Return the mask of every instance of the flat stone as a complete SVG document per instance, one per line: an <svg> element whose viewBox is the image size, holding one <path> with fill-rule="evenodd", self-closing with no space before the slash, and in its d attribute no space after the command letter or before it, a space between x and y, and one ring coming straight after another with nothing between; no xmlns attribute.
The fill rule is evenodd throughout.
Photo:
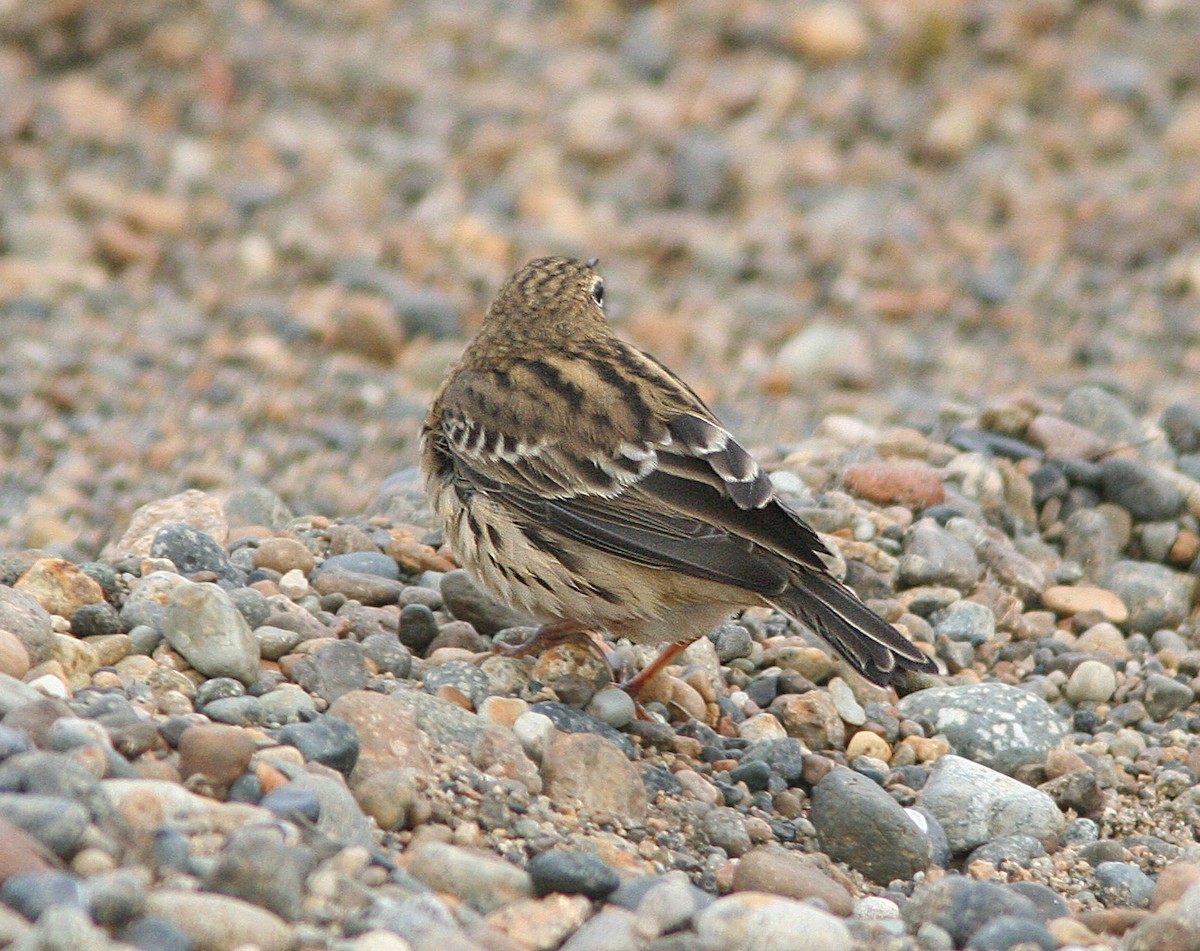
<svg viewBox="0 0 1200 951"><path fill-rule="evenodd" d="M572 802L582 809L595 813L607 813L640 822L645 819L648 807L647 790L638 771L618 747L602 737L589 733L556 735L544 754L542 768L545 794L553 800Z"/></svg>
<svg viewBox="0 0 1200 951"><path fill-rule="evenodd" d="M923 717L931 721L939 733L944 733L955 753L1010 775L1022 765L1042 762L1049 751L1057 746L1067 731L1067 725L1045 701L1031 693L1009 685L993 683L931 688L909 694L899 704L900 715L905 718Z"/></svg>
<svg viewBox="0 0 1200 951"><path fill-rule="evenodd" d="M251 944L263 951L289 951L295 941L292 929L277 915L263 908L237 898L205 892L193 892L164 889L150 893L146 900L147 912L171 922L189 937L197 947L209 951L231 951Z"/></svg>
<svg viewBox="0 0 1200 951"><path fill-rule="evenodd" d="M846 925L836 917L809 904L758 892L740 892L716 900L701 913L696 923L696 930L704 947L720 948L724 951L772 951L785 948L795 951L849 951L853 944L850 932Z"/></svg>
<svg viewBox="0 0 1200 951"><path fill-rule="evenodd" d="M799 900L820 899L834 914L844 917L850 914L854 905L853 898L848 890L821 870L814 857L773 847L755 848L744 855L734 870L733 890L739 892L762 892Z"/></svg>
<svg viewBox="0 0 1200 951"><path fill-rule="evenodd" d="M1062 813L1049 795L992 769L955 755L946 755L938 761L920 795L919 804L931 812L942 827L955 854L960 854L999 837L1021 833L1040 838L1056 839L1063 832L1066 823Z"/></svg>
<svg viewBox="0 0 1200 951"><path fill-rule="evenodd" d="M1082 585L1077 586L1055 585L1042 591L1042 602L1045 608L1061 616L1071 616L1088 611L1099 612L1105 620L1115 624L1122 624L1128 619L1129 613L1128 609L1118 596L1112 592L1098 587Z"/></svg>
<svg viewBox="0 0 1200 951"><path fill-rule="evenodd" d="M338 698L329 708L328 715L350 724L359 740L359 754L349 778L352 788L377 773L410 766L424 774L432 769L426 736L418 727L412 710L381 694L363 691L353 691Z"/></svg>
<svg viewBox="0 0 1200 951"><path fill-rule="evenodd" d="M488 853L437 842L429 842L415 849L406 868L409 874L433 889L455 895L480 913L486 914L512 901L533 896L532 882L527 872Z"/></svg>
<svg viewBox="0 0 1200 951"><path fill-rule="evenodd" d="M68 618L82 606L104 602L104 592L99 584L73 564L62 559L49 558L36 561L14 584L14 589L33 597L48 613Z"/></svg>

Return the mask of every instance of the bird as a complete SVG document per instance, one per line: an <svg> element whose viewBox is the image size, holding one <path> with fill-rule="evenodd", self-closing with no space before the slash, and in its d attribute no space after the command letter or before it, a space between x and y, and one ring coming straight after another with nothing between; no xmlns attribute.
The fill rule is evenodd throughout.
<svg viewBox="0 0 1200 951"><path fill-rule="evenodd" d="M807 626L869 681L886 686L903 670L937 673L936 661L866 605L829 571L830 552L811 526L776 493L771 479L687 383L656 359L619 337L608 322L598 263L551 255L527 262L501 286L473 340L449 371L421 429L420 456L427 497L459 562L491 595L541 622L529 645L595 632L663 648L656 658L624 686L635 696L690 643L709 633L740 608L770 606Z"/></svg>

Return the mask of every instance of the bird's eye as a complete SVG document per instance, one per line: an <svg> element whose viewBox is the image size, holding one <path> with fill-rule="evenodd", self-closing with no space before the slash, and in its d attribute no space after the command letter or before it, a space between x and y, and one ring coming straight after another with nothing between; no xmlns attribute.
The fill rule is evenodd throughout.
<svg viewBox="0 0 1200 951"><path fill-rule="evenodd" d="M597 305L603 307L604 301L604 291L603 282L598 279L594 285L593 285L591 293L593 299Z"/></svg>

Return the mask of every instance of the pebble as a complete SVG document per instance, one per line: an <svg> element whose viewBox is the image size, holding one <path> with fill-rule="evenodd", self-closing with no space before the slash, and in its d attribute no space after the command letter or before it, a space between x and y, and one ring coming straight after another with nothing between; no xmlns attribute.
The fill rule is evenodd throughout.
<svg viewBox="0 0 1200 951"><path fill-rule="evenodd" d="M541 853L530 860L527 868L535 895L541 896L556 892L567 894L578 894L594 900L604 900L618 887L620 880L614 869L596 857L583 853L560 850L551 850Z"/></svg>
<svg viewBox="0 0 1200 951"><path fill-rule="evenodd" d="M358 734L351 724L333 715L316 715L311 720L285 725L274 734L278 742L297 747L307 762L316 762L348 775L354 768L359 758L360 746Z"/></svg>
<svg viewBox="0 0 1200 951"><path fill-rule="evenodd" d="M429 757L429 740L418 729L413 711L389 698L363 691L354 691L341 696L329 708L328 715L350 725L359 741L359 754L349 778L352 786L356 786L376 773L404 767L412 767L425 774L433 767Z"/></svg>
<svg viewBox="0 0 1200 951"><path fill-rule="evenodd" d="M207 676L235 678L248 686L257 681L260 656L258 644L245 620L224 591L213 584L198 584L182 581L172 588L162 616L161 629L168 643L196 669Z"/></svg>
<svg viewBox="0 0 1200 951"><path fill-rule="evenodd" d="M1138 521L1149 522L1173 519L1183 507L1184 499L1181 492L1167 475L1139 460L1114 456L1101 463L1101 479L1104 496L1107 500L1123 507Z"/></svg>
<svg viewBox="0 0 1200 951"><path fill-rule="evenodd" d="M958 755L1010 775L1022 765L1042 762L1051 749L1057 746L1067 731L1067 726L1046 701L1026 691L1004 684L995 683L932 688L910 694L902 699L899 706L900 716L907 718L924 717L933 723L938 732L944 734Z"/></svg>
<svg viewBox="0 0 1200 951"><path fill-rule="evenodd" d="M14 636L21 644L31 665L38 665L50 659L52 652L52 621L49 613L34 597L9 587L0 586L0 628Z"/></svg>
<svg viewBox="0 0 1200 951"><path fill-rule="evenodd" d="M977 646L988 642L995 636L995 617L987 606L972 601L960 600L934 613L930 618L936 633L951 640L968 643Z"/></svg>
<svg viewBox="0 0 1200 951"><path fill-rule="evenodd" d="M812 857L771 847L753 849L744 855L734 870L733 889L739 892L764 892L798 900L819 899L832 913L845 917L856 906L848 889L822 871Z"/></svg>
<svg viewBox="0 0 1200 951"><path fill-rule="evenodd" d="M1128 619L1129 613L1124 603L1113 593L1102 588L1084 585L1074 586L1055 585L1047 588L1041 594L1043 605L1049 610L1063 616L1071 616L1086 612L1098 612L1105 620L1114 624L1122 624Z"/></svg>
<svg viewBox="0 0 1200 951"><path fill-rule="evenodd" d="M292 676L296 683L312 694L331 704L345 694L361 690L366 686L369 675L366 662L366 651L360 643L347 640L337 640L301 658L293 667Z"/></svg>
<svg viewBox="0 0 1200 951"><path fill-rule="evenodd" d="M234 567L224 549L212 536L186 523L172 523L164 525L156 531L148 553L151 558L164 558L170 560L182 575L192 575L201 572L211 572L221 579L240 583L244 573Z"/></svg>
<svg viewBox="0 0 1200 951"><path fill-rule="evenodd" d="M906 535L904 553L900 558L898 567L902 584L906 587L943 585L958 589L969 589L979 577L982 569L972 546L931 519L925 518L916 523Z"/></svg>
<svg viewBox="0 0 1200 951"><path fill-rule="evenodd" d="M455 895L478 912L485 914L514 900L529 897L533 894L532 880L527 872L486 853L437 842L431 842L417 848L410 857L407 866L408 873L435 890Z"/></svg>
<svg viewBox="0 0 1200 951"><path fill-rule="evenodd" d="M90 816L84 807L71 799L57 796L13 793L0 793L0 818L34 837L53 853L63 859L68 859L74 855L89 825Z"/></svg>
<svg viewBox="0 0 1200 951"><path fill-rule="evenodd" d="M1149 634L1161 628L1177 627L1186 617L1195 594L1197 578L1174 571L1164 565L1128 560L1119 560L1106 570L1101 580L1102 585L1116 594L1129 608L1128 626L1131 631Z"/></svg>
<svg viewBox="0 0 1200 951"><path fill-rule="evenodd" d="M231 836L206 882L208 890L244 900L273 912L285 920L294 920L301 916L306 878L315 866L316 858L311 848L286 844L280 830L267 827L246 827Z"/></svg>
<svg viewBox="0 0 1200 951"><path fill-rule="evenodd" d="M957 854L970 850L1004 836L1026 834L1041 839L1056 839L1065 829L1065 821L1055 802L1046 794L985 766L955 755L947 755L938 761L920 795L919 803L933 814L945 832L952 850Z"/></svg>
<svg viewBox="0 0 1200 951"><path fill-rule="evenodd" d="M592 733L577 733L555 736L542 755L542 775L545 785L545 794L554 800L574 802L579 808L592 812L602 812L625 817L636 822L644 821L648 807L648 797L642 778L619 747L603 737Z"/></svg>
<svg viewBox="0 0 1200 951"><path fill-rule="evenodd" d="M264 951L286 951L293 946L294 934L288 924L272 912L234 897L202 892L190 892L164 889L150 893L146 905L148 913L169 922L192 941L196 947L221 951L231 951L251 943Z"/></svg>
<svg viewBox="0 0 1200 951"><path fill-rule="evenodd" d="M918 889L901 911L910 927L923 930L926 925L934 925L943 930L952 943L948 947L967 947L976 934L993 922L1007 918L1018 918L1033 922L1039 921L1037 910L1032 901L1014 890L995 883L977 881L963 877L948 876L936 882Z"/></svg>
<svg viewBox="0 0 1200 951"><path fill-rule="evenodd" d="M1105 861L1095 866L1094 873L1097 883L1097 895L1109 906L1139 908L1148 906L1153 896L1155 885L1154 881L1136 866L1128 863L1115 861Z"/></svg>
<svg viewBox="0 0 1200 951"><path fill-rule="evenodd" d="M895 879L908 879L929 866L931 857L930 843L897 802L874 781L842 767L835 767L812 789L813 803L810 817L823 850L835 860L844 862L872 881L885 885ZM879 849L878 842L889 842L886 850Z"/></svg>
<svg viewBox="0 0 1200 951"><path fill-rule="evenodd" d="M439 589L446 608L456 619L470 623L480 635L489 637L506 628L529 626L532 619L506 607L483 591L471 578L466 571L460 569L448 572L442 576Z"/></svg>
<svg viewBox="0 0 1200 951"><path fill-rule="evenodd" d="M1073 703L1089 702L1100 703L1109 700L1116 691L1118 684L1116 673L1110 665L1096 660L1085 660L1078 665L1072 673L1064 689L1066 696Z"/></svg>
<svg viewBox="0 0 1200 951"><path fill-rule="evenodd" d="M1192 686L1160 673L1148 673L1145 679L1146 687L1144 701L1148 713L1155 721L1164 721L1174 713L1188 708L1197 698Z"/></svg>
<svg viewBox="0 0 1200 951"><path fill-rule="evenodd" d="M86 606L104 602L104 592L100 585L75 565L62 559L47 558L35 561L17 580L13 586L14 590L27 594L40 604L43 609L51 614L69 618L77 611Z"/></svg>
<svg viewBox="0 0 1200 951"><path fill-rule="evenodd" d="M797 951L849 951L853 943L849 929L838 918L809 904L775 896L754 892L741 892L718 899L701 912L696 924L696 931L704 947L719 947L728 951L768 951L775 948L788 948Z"/></svg>
<svg viewBox="0 0 1200 951"><path fill-rule="evenodd" d="M200 775L217 789L226 788L246 771L256 748L255 739L246 731L238 727L214 724L193 726L184 731L179 741L180 773L186 779L195 775Z"/></svg>

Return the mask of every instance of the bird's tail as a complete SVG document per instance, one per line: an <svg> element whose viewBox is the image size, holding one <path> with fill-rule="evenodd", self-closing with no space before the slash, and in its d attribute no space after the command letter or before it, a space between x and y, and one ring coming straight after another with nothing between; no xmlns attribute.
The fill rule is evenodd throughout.
<svg viewBox="0 0 1200 951"><path fill-rule="evenodd" d="M892 626L873 612L848 588L827 574L805 571L797 575L785 591L767 599L778 609L804 623L833 647L837 653L868 679L881 686L890 683L900 669L937 673L937 663Z"/></svg>

